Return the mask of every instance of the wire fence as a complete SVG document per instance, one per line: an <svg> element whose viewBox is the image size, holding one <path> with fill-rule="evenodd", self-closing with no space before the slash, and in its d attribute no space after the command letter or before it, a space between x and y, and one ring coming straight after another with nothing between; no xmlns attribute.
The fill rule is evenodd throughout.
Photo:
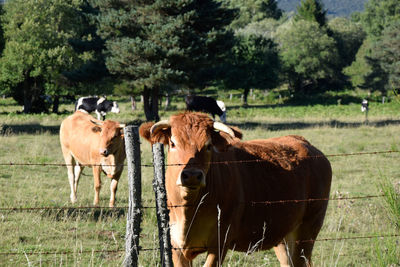
<svg viewBox="0 0 400 267"><path fill-rule="evenodd" d="M314 156L305 156L301 158L309 158L332 157L342 157L357 156L368 155L389 154L400 153L400 150L388 150L384 151L359 152L348 153L330 154ZM60 167L75 166L74 164L56 163L31 163L9 162L0 162L0 166L41 166L45 167L50 166ZM227 165L231 164L252 163L260 163L267 162L270 160L254 159L248 160L223 161L217 161L202 163L205 164L213 164L217 165L220 164ZM127 164L79 164L79 166L86 167L108 167L127 166ZM165 164L166 167L171 166L197 166L200 164L192 163L177 163L175 164ZM154 164L140 164L141 167L154 167ZM273 159L285 159L284 157L280 158L278 156Z"/></svg>
<svg viewBox="0 0 400 267"><path fill-rule="evenodd" d="M40 251L32 251L12 252L14 251L6 252L0 252L0 255L6 256L9 255L19 255L23 254L32 255L48 255L61 254L65 255L70 254L78 254L101 253L120 253L125 252L125 249L116 249L114 250L74 250ZM335 241L358 240L366 239L391 238L395 238L400 237L400 234L383 234L379 235L355 236L346 237L326 238L318 238L314 240L310 239L308 240L304 240L286 241L286 243L311 243L320 242ZM204 249L208 249L211 247L184 247L180 248L176 247L172 247L173 250L193 250ZM140 251L159 251L161 247L156 247L154 248L140 248Z"/></svg>
<svg viewBox="0 0 400 267"><path fill-rule="evenodd" d="M291 203L298 203L322 201L353 201L384 197L384 195L366 195L364 196L355 196L322 198L308 199L293 199L266 201L254 202L241 202L236 204L256 206L257 205L271 205ZM120 253L125 252L125 249L105 250L92 250L62 250L40 251L0 251L0 255L4 256L21 255L50 255L59 254L66 255L73 254L106 253ZM128 206L113 207L97 206L80 206L76 207L70 206L59 207L53 206L49 207L0 207L0 212L18 212L44 210L81 210L85 209L128 210ZM297 240L291 242L313 242L336 241L357 240L383 238L396 238L400 237L400 234L376 234L378 235L352 236L332 238L318 238L314 240ZM400 153L398 150L388 150L386 151L358 152L351 153L333 154L324 155L327 157L343 157L368 155L387 154ZM69 165L62 163L30 163L8 162L1 162L0 166L41 166L45 167L49 166L60 167L64 167ZM210 162L210 164L231 164L254 163L258 163L265 162L265 160L256 159L252 160L224 161L214 162ZM81 164L82 167L105 166L115 166L117 165L91 164ZM207 249L207 247L188 247L183 248L171 248L175 250L186 249ZM157 251L161 248L140 248L140 251ZM179 166L196 165L198 164L165 164L165 166ZM187 205L176 205L172 206L168 206L168 208L174 208L187 207ZM140 209L155 209L155 206L141 206ZM141 167L154 167L154 164L140 164ZM128 164L120 164L126 166Z"/></svg>

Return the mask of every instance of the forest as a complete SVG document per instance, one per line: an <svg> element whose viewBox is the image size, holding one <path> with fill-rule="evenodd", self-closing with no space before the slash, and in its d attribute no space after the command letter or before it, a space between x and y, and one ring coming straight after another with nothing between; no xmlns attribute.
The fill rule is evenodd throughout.
<svg viewBox="0 0 400 267"><path fill-rule="evenodd" d="M331 17L326 7L341 1L301 0L292 14L281 9L285 1L267 0L181 0L165 1L81 0L9 0L2 5L0 44L0 94L15 99L23 108L24 113L58 112L59 102L82 95L95 95L142 96L146 120L158 120L159 98L163 96L200 92L211 87L218 91L237 90L243 92L245 106L250 89L266 91L284 90L295 97L306 95L317 95L327 91L354 90L361 89L384 96L397 93L400 86L399 64L400 60L400 0L367 0L363 10L354 12L347 17ZM356 5L348 10L360 10ZM354 5L362 1L351 1Z"/></svg>

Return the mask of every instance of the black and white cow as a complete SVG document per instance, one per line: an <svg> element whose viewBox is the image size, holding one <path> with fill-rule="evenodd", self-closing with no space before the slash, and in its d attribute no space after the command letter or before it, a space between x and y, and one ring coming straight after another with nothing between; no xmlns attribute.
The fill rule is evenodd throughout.
<svg viewBox="0 0 400 267"><path fill-rule="evenodd" d="M213 117L215 120L215 115L218 115L223 123L227 122L226 121L226 108L224 103L225 102L216 100L210 97L202 96L196 96L190 95L185 97L186 109L192 111L198 111L203 112L210 113Z"/></svg>
<svg viewBox="0 0 400 267"><path fill-rule="evenodd" d="M75 111L79 110L85 112L90 113L94 111L96 112L98 120L99 119L104 120L107 112L119 113L120 111L117 102L108 100L104 97L97 97L90 96L86 97L83 97L79 98L75 105Z"/></svg>

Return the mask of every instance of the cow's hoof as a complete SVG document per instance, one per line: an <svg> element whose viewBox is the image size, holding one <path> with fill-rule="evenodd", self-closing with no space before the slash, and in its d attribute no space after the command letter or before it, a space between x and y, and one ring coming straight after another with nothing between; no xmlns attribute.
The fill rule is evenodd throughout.
<svg viewBox="0 0 400 267"><path fill-rule="evenodd" d="M71 194L70 199L71 199L71 203L73 203L73 204L77 202L77 197L76 196L72 196Z"/></svg>

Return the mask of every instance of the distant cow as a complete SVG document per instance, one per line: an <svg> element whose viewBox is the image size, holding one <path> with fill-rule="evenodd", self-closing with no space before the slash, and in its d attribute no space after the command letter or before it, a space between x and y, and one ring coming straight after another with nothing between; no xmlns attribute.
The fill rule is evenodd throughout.
<svg viewBox="0 0 400 267"><path fill-rule="evenodd" d="M71 193L70 198L72 203L75 203L77 199L76 194L80 175L85 165L92 165L95 192L94 205L98 205L99 201L99 194L101 186L101 182L100 175L102 170L111 180L110 188L111 192L109 206L113 208L115 201L115 196L119 179L123 169L123 165L125 158L125 153L123 129L124 125L114 121L109 120L103 121L97 120L88 114L78 110L63 121L60 128L60 141L63 155L67 166L69 183L70 183Z"/></svg>
<svg viewBox="0 0 400 267"><path fill-rule="evenodd" d="M190 95L185 97L186 109L190 111L196 111L210 113L213 117L215 120L215 115L219 116L222 122L226 123L226 108L224 103L225 102L216 100L210 97L202 96L196 96Z"/></svg>
<svg viewBox="0 0 400 267"><path fill-rule="evenodd" d="M105 120L105 115L106 117L107 112L119 113L121 111L120 110L116 101L112 101L108 100L104 97L94 97L90 96L88 97L83 97L79 98L75 105L75 111L80 110L84 112L90 113L94 111L96 112L98 120L103 119L101 120Z"/></svg>
<svg viewBox="0 0 400 267"><path fill-rule="evenodd" d="M232 128L220 122L215 122L203 113L185 112L171 117L168 121L143 124L140 128L140 135L152 143L159 142L168 145L166 183L174 266L191 266L193 260L199 253L208 252L204 267L221 266L228 249L245 252L263 250L273 248L282 266L307 266L311 264L311 256L314 243L323 223L328 202L332 174L330 163L324 155L301 136L289 136L243 142L238 139L238 129Z"/></svg>

